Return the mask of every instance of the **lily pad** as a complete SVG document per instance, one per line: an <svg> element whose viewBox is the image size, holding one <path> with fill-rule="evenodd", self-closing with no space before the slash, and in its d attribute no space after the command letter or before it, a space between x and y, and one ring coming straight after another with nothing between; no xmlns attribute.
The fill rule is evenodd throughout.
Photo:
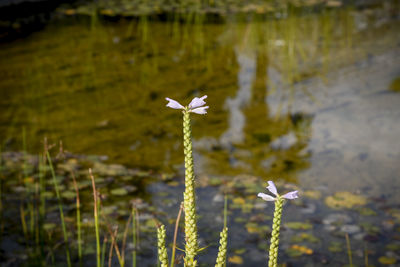
<svg viewBox="0 0 400 267"><path fill-rule="evenodd" d="M383 256L379 258L378 261L382 264L387 265L391 265L396 263L397 262L396 258L392 257Z"/></svg>
<svg viewBox="0 0 400 267"><path fill-rule="evenodd" d="M55 228L56 226L56 224L52 223L47 223L43 225L44 230L49 231Z"/></svg>
<svg viewBox="0 0 400 267"><path fill-rule="evenodd" d="M235 264L239 264L237 265L243 264L243 261L242 257L238 256L239 255L235 255L233 256L228 258L228 262Z"/></svg>
<svg viewBox="0 0 400 267"><path fill-rule="evenodd" d="M76 196L76 192L70 191L65 191L61 193L61 195L63 198L70 199L74 199Z"/></svg>
<svg viewBox="0 0 400 267"><path fill-rule="evenodd" d="M367 216L376 216L376 212L370 208L366 207L362 207L356 210L362 215Z"/></svg>
<svg viewBox="0 0 400 267"><path fill-rule="evenodd" d="M285 224L285 227L295 230L307 230L312 229L313 225L309 223L297 222L289 222Z"/></svg>
<svg viewBox="0 0 400 267"><path fill-rule="evenodd" d="M113 195L119 196L123 196L128 194L128 191L124 188L115 188L117 189L113 189L109 192Z"/></svg>
<svg viewBox="0 0 400 267"><path fill-rule="evenodd" d="M50 198L54 197L54 193L50 191L44 191L46 192L42 192L41 195L43 198Z"/></svg>
<svg viewBox="0 0 400 267"><path fill-rule="evenodd" d="M335 241L335 242L330 243L328 249L329 251L334 253L338 253L343 251L344 244L340 242Z"/></svg>
<svg viewBox="0 0 400 267"><path fill-rule="evenodd" d="M301 194L304 196L312 199L320 199L321 197L321 193L320 191L312 190L307 190L309 191L305 191Z"/></svg>
<svg viewBox="0 0 400 267"><path fill-rule="evenodd" d="M312 243L316 243L320 241L318 238L313 235L309 233L299 233L291 238L291 242L297 243L305 241L308 242Z"/></svg>
<svg viewBox="0 0 400 267"><path fill-rule="evenodd" d="M387 250L394 251L400 251L400 243L390 243L392 244L388 244L386 247Z"/></svg>
<svg viewBox="0 0 400 267"><path fill-rule="evenodd" d="M265 225L261 225L261 226L256 223L252 222L250 222L245 225L245 226L248 232L248 233L252 234L253 233L263 234L263 236L266 232L270 232L271 230L269 226Z"/></svg>
<svg viewBox="0 0 400 267"><path fill-rule="evenodd" d="M349 192L337 192L335 195L326 197L325 200L325 204L329 207L335 209L350 209L356 206L362 206L366 204L367 202L366 198L363 196L353 194Z"/></svg>
<svg viewBox="0 0 400 267"><path fill-rule="evenodd" d="M293 245L286 251L290 258L291 257L298 257L304 255L309 255L313 254L313 250L305 246L297 245Z"/></svg>

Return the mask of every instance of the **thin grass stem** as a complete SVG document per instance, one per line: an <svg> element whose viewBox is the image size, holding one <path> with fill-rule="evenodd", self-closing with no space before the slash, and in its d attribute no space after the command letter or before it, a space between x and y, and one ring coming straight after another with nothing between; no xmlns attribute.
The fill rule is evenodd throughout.
<svg viewBox="0 0 400 267"><path fill-rule="evenodd" d="M227 195L225 195L224 200L224 228L227 228L227 209L228 205L227 200Z"/></svg>
<svg viewBox="0 0 400 267"><path fill-rule="evenodd" d="M97 267L100 267L101 265L101 252L100 241L99 230L98 213L97 194L94 177L92 173L92 171L89 167L89 175L91 179L92 183L93 192L94 202L94 214L95 222L96 242L96 251Z"/></svg>
<svg viewBox="0 0 400 267"><path fill-rule="evenodd" d="M349 259L349 263L350 267L354 266L353 265L352 260L352 253L350 243L349 236L346 232L345 236L347 248L347 251Z"/></svg>
<svg viewBox="0 0 400 267"><path fill-rule="evenodd" d="M175 263L176 246L176 242L178 230L180 218L183 210L183 202L181 202L180 208L178 213L175 225L175 227L173 241L172 251L171 262L170 266L173 267Z"/></svg>
<svg viewBox="0 0 400 267"><path fill-rule="evenodd" d="M102 250L101 257L101 267L104 267L105 260L105 256L107 244L108 238L107 240L107 236L105 236L103 240Z"/></svg>
<svg viewBox="0 0 400 267"><path fill-rule="evenodd" d="M80 264L81 266L82 264L82 249L81 230L81 223L80 204L79 189L77 184L76 179L74 172L71 172L71 175L73 179L73 185L75 189L76 193L76 214L77 228L77 232L78 252L78 256Z"/></svg>
<svg viewBox="0 0 400 267"><path fill-rule="evenodd" d="M47 151L46 150L47 159L50 169L53 179L54 186L56 193L57 198L58 200L58 204L60 215L61 222L63 233L64 241L66 245L65 247L68 267L71 267L71 263L70 256L68 239L68 235L66 227L65 222L62 204L59 190L57 182L55 173L50 156L49 152Z"/></svg>
<svg viewBox="0 0 400 267"><path fill-rule="evenodd" d="M132 218L132 214L130 214L130 215L126 223L126 224L123 236L121 251L122 250L121 254L122 252L122 260L125 264L125 254L126 242L129 229L130 222Z"/></svg>
<svg viewBox="0 0 400 267"><path fill-rule="evenodd" d="M26 221L25 216L25 209L24 211L23 203L21 203L20 208L20 212L21 222L23 233L25 237L26 240L28 240L28 233Z"/></svg>
<svg viewBox="0 0 400 267"><path fill-rule="evenodd" d="M132 232L133 244L132 259L132 263L133 267L136 267L137 261L137 240L138 234L137 236L138 226L137 221L138 215L137 211L135 207L132 207Z"/></svg>
<svg viewBox="0 0 400 267"><path fill-rule="evenodd" d="M112 262L112 258L113 254L114 242L112 238L111 240L111 244L109 252L108 265L108 267L111 267ZM112 234L111 235L112 237Z"/></svg>

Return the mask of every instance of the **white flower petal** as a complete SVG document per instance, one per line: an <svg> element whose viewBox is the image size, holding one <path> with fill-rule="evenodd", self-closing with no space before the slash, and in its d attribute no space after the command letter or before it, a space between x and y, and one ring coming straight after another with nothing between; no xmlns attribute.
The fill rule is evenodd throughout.
<svg viewBox="0 0 400 267"><path fill-rule="evenodd" d="M209 108L209 106L204 106L206 107L201 107L189 110L191 111L189 112L191 112L204 115L205 114L208 112L205 110Z"/></svg>
<svg viewBox="0 0 400 267"><path fill-rule="evenodd" d="M178 102L174 100L169 98L164 98L168 101L169 101L167 105L165 106L175 109L184 109L184 106L183 106Z"/></svg>
<svg viewBox="0 0 400 267"><path fill-rule="evenodd" d="M266 187L268 190L276 196L278 195L276 187L274 183L272 182L274 181L268 181L268 187Z"/></svg>
<svg viewBox="0 0 400 267"><path fill-rule="evenodd" d="M294 199L298 198L298 191L294 191L287 193L282 196L282 198L289 199Z"/></svg>
<svg viewBox="0 0 400 267"><path fill-rule="evenodd" d="M206 104L207 103L203 100L208 97L207 96L206 94L205 96L201 97L200 98L196 97L191 101L188 107L190 108L188 109L194 109L202 106Z"/></svg>
<svg viewBox="0 0 400 267"><path fill-rule="evenodd" d="M256 195L266 201L274 201L277 199L269 195L262 193L258 193L258 195Z"/></svg>

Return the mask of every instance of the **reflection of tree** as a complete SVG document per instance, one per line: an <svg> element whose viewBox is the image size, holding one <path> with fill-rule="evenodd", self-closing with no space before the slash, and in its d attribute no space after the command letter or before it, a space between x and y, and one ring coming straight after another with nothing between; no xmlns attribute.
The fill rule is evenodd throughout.
<svg viewBox="0 0 400 267"><path fill-rule="evenodd" d="M246 118L246 124L245 131L246 135L245 146L247 150L251 151L251 157L240 157L244 161L251 167L251 173L265 177L288 176L293 177L294 173L303 168L307 167L306 159L303 155L299 155L300 151L305 148L307 144L307 140L294 133L297 132L296 125L289 114L284 115L279 117L271 116L266 100L267 92L267 70L269 63L269 58L264 50L259 50L257 56L257 64L255 77L252 88L253 93L249 107L245 110Z"/></svg>
<svg viewBox="0 0 400 267"><path fill-rule="evenodd" d="M255 73L248 73L251 84L247 87L247 80L238 74L239 79L238 86L243 87L248 90L247 94L240 91L244 88L239 88L236 98L228 101L233 102L242 96L242 101L229 110L232 112L239 112L234 109L240 109L240 115L244 115L244 123L243 127L239 127L242 132L238 134L230 127L221 140L222 141L220 150L213 151L208 154L212 169L225 174L243 172L264 177L294 177L294 173L308 166L306 160L307 156L302 151L307 146L308 134L311 123L303 123L305 116L300 114L293 116L289 114L277 118L269 114L268 105L266 101L267 95L267 70L269 63L269 58L264 49L258 49L256 53L247 53L247 61L242 59L237 60L243 65L239 71L246 72L251 71ZM230 123L241 123L239 114L239 121L231 120ZM240 50L237 54L238 58L242 56ZM255 59L255 65L250 63Z"/></svg>

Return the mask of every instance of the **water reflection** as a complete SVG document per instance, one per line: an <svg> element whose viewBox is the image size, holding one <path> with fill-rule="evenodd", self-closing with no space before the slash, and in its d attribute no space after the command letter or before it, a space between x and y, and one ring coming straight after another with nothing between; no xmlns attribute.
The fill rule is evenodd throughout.
<svg viewBox="0 0 400 267"><path fill-rule="evenodd" d="M276 175L295 178L298 171L308 167L310 152L307 147L311 134L313 111L294 108L295 100L301 94L305 105L321 103L322 90L309 88L314 79L331 82L328 74L364 58L369 54L396 46L396 39L391 37L395 26L388 26L391 9L383 8L375 12L348 9L326 10L317 14L287 14L284 19L267 19L260 15L230 18L226 24L205 23L205 17L197 14L183 22L178 18L168 23L156 22L145 16L135 22L108 23L94 17L88 21L73 18L64 25L50 25L47 29L24 40L2 45L1 56L9 59L0 64L2 100L0 135L6 148L15 150L21 147L21 130L24 125L27 130L29 150L36 151L40 148L39 140L45 135L51 140L63 139L66 148L77 153L109 155L110 160L141 168L175 171L182 162L180 139L179 115L164 109L166 96L186 102L196 95L208 94L211 108L206 118L194 119L194 132L203 173L234 174L243 172L263 176Z"/></svg>

